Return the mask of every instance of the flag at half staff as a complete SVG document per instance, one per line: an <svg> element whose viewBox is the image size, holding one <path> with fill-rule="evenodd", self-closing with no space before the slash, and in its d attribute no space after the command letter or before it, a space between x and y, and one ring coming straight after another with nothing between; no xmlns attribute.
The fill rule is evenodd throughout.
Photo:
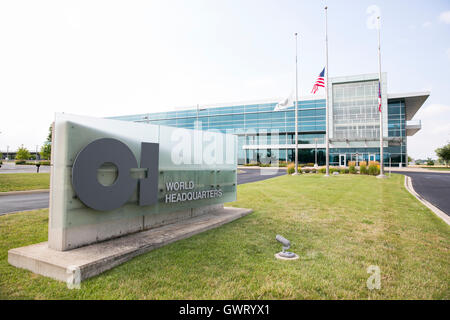
<svg viewBox="0 0 450 320"><path fill-rule="evenodd" d="M325 87L324 76L325 68L324 68L319 75L314 85L313 86L311 93L316 94L319 89L319 87Z"/></svg>
<svg viewBox="0 0 450 320"><path fill-rule="evenodd" d="M289 96L281 101L277 103L277 104L274 109L274 111L277 111L282 110L288 108L295 105L294 104L293 92L291 92Z"/></svg>
<svg viewBox="0 0 450 320"><path fill-rule="evenodd" d="M381 87L380 82L379 80L378 93L378 106L379 112L381 112L382 102L381 91Z"/></svg>

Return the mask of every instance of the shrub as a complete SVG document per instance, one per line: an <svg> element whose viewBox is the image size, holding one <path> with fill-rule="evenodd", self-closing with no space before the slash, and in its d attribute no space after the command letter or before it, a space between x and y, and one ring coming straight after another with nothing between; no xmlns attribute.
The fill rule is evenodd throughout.
<svg viewBox="0 0 450 320"><path fill-rule="evenodd" d="M349 168L351 166L356 166L356 162L354 161L349 161L348 164Z"/></svg>
<svg viewBox="0 0 450 320"><path fill-rule="evenodd" d="M331 174L335 172L339 172L341 170L339 168L331 167L330 167L329 171Z"/></svg>
<svg viewBox="0 0 450 320"><path fill-rule="evenodd" d="M360 161L359 164L360 168L362 166L367 166L367 162L365 161Z"/></svg>
<svg viewBox="0 0 450 320"><path fill-rule="evenodd" d="M246 163L248 164L244 164L244 166L258 166L258 163Z"/></svg>
<svg viewBox="0 0 450 320"><path fill-rule="evenodd" d="M269 163L264 164L262 163L258 166L263 167L271 167L271 164Z"/></svg>
<svg viewBox="0 0 450 320"><path fill-rule="evenodd" d="M368 170L368 174L371 175L378 175L380 172L380 170L378 166L373 164L371 164L370 166L369 164Z"/></svg>
<svg viewBox="0 0 450 320"><path fill-rule="evenodd" d="M360 165L360 174L368 174L368 173L366 165Z"/></svg>
<svg viewBox="0 0 450 320"><path fill-rule="evenodd" d="M321 168L317 171L320 173L325 174L326 172L326 168L324 167L322 168Z"/></svg>
<svg viewBox="0 0 450 320"><path fill-rule="evenodd" d="M25 165L26 163L26 161L24 160L16 160L15 163L17 165Z"/></svg>
<svg viewBox="0 0 450 320"><path fill-rule="evenodd" d="M369 166L374 165L376 166L380 164L379 163L378 161L369 161Z"/></svg>
<svg viewBox="0 0 450 320"><path fill-rule="evenodd" d="M287 173L289 174L293 174L295 171L295 165L294 163L290 163L287 167Z"/></svg>
<svg viewBox="0 0 450 320"><path fill-rule="evenodd" d="M309 172L313 173L317 173L317 170L315 169L311 169L311 171Z"/></svg>
<svg viewBox="0 0 450 320"><path fill-rule="evenodd" d="M310 167L314 167L314 163L307 163L306 166Z"/></svg>
<svg viewBox="0 0 450 320"><path fill-rule="evenodd" d="M310 171L310 169L306 168L305 167L302 171L304 172L302 173L309 173Z"/></svg>
<svg viewBox="0 0 450 320"><path fill-rule="evenodd" d="M303 163L304 164L299 164L299 167L303 168L304 167L307 165Z"/></svg>
<svg viewBox="0 0 450 320"><path fill-rule="evenodd" d="M40 164L45 166L49 166L50 165L50 161L41 161Z"/></svg>
<svg viewBox="0 0 450 320"><path fill-rule="evenodd" d="M351 174L355 174L357 173L355 165L350 165L349 168L349 173Z"/></svg>

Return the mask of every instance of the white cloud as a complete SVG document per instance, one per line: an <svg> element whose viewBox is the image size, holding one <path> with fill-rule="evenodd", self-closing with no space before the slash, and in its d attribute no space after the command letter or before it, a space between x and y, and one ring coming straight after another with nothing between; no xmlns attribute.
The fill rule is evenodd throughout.
<svg viewBox="0 0 450 320"><path fill-rule="evenodd" d="M439 17L439 20L444 23L449 24L450 24L450 11L445 11L441 13Z"/></svg>
<svg viewBox="0 0 450 320"><path fill-rule="evenodd" d="M421 25L425 28L429 27L433 24L429 21L427 21L425 22Z"/></svg>

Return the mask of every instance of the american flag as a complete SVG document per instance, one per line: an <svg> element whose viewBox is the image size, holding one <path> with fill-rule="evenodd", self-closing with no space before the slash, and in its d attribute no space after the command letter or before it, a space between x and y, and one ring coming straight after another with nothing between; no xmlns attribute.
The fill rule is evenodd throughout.
<svg viewBox="0 0 450 320"><path fill-rule="evenodd" d="M324 73L325 69L324 67L322 71L319 75L314 85L313 86L311 93L316 94L319 89L319 87L325 87L324 84Z"/></svg>
<svg viewBox="0 0 450 320"><path fill-rule="evenodd" d="M381 87L380 82L379 80L378 96L379 112L381 112L382 103L381 92Z"/></svg>

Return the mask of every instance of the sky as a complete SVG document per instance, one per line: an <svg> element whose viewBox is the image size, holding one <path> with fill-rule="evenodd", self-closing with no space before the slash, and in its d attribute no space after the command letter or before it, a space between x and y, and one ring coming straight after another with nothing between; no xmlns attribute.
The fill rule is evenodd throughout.
<svg viewBox="0 0 450 320"><path fill-rule="evenodd" d="M33 151L44 142L56 111L98 117L165 111L185 106L286 97L295 86L295 32L299 32L299 95L308 94L325 61L325 31L324 6L328 5L329 47L329 77L378 72L377 33L370 25L374 6L381 12L382 71L388 73L388 92L393 93L431 91L431 96L413 118L422 120L422 130L408 138L408 154L415 159L436 158L434 150L450 141L450 1L402 1L361 1L331 0L327 1L271 0L110 1L0 1L0 151L16 150L21 144Z"/></svg>

